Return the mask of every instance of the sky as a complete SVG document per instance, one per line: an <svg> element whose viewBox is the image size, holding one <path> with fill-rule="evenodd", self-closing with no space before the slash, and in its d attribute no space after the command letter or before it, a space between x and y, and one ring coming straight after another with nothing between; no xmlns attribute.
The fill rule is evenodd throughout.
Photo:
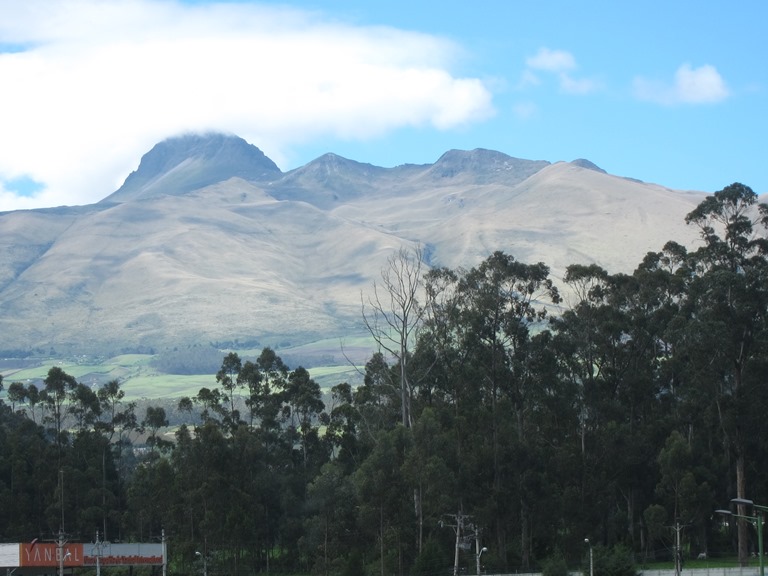
<svg viewBox="0 0 768 576"><path fill-rule="evenodd" d="M155 143L183 133L217 131L238 135L264 151L284 172L301 166L327 152L379 166L434 163L446 150L485 148L528 160L569 161L584 157L610 173L678 189L712 193L738 181L760 194L768 193L768 49L764 41L768 4L762 0L698 1L532 0L397 0L362 2L355 0L299 0L283 2L184 0L0 0L0 211L95 203L115 191Z"/></svg>

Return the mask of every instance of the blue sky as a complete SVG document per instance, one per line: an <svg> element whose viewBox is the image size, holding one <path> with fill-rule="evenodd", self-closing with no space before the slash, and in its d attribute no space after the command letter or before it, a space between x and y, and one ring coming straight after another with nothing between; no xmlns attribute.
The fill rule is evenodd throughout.
<svg viewBox="0 0 768 576"><path fill-rule="evenodd" d="M768 4L761 1L664 2L467 0L362 2L352 1L239 2L132 0L0 0L0 210L94 203L115 190L156 141L186 131L220 130L240 135L270 156L284 170L296 168L327 152L382 166L433 162L448 149L490 148L521 158L555 161L588 158L609 172L675 188L714 192L737 180L767 194L768 70L764 33Z"/></svg>

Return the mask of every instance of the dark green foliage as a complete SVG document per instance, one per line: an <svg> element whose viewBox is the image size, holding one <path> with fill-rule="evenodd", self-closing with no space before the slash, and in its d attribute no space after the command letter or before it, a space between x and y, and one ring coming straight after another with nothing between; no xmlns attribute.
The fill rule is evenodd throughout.
<svg viewBox="0 0 768 576"><path fill-rule="evenodd" d="M171 350L165 350L154 356L152 360L152 365L162 372L169 374L189 375L202 374L215 374L221 365L222 361L220 349L212 346L191 346L183 348L175 348Z"/></svg>
<svg viewBox="0 0 768 576"><path fill-rule="evenodd" d="M94 391L57 367L50 370L43 389L4 381L5 396L0 405L0 541L48 538L62 527L76 538L90 540L96 529L113 540L148 541L165 533L171 537L172 573L190 573L201 568L195 552L205 551L210 574L307 573L329 576L452 574L457 542L459 570L473 574L481 546L483 569L497 573L539 569L547 576L564 576L569 568L589 572L584 538L590 536L598 576L635 576L635 563L674 557L677 523L684 555L723 554L748 551L748 533L723 528L711 513L739 495L768 505L768 429L763 425L768 398L768 244L763 239L768 211L748 188L735 184L712 196L687 218L702 230L702 247L692 252L672 241L644 258L633 274L612 274L595 265L569 266L561 291L569 293L569 309L557 309L561 297L544 264L526 265L499 251L471 270L434 269L423 277L408 276L410 286L424 291L413 299L413 333L395 355L372 354L358 389L341 382L324 395L305 367L291 368L269 347L254 361L217 353L209 384L189 398L127 404L116 380ZM175 358L207 358L207 350L189 349ZM171 438L168 421L181 422Z"/></svg>
<svg viewBox="0 0 768 576"><path fill-rule="evenodd" d="M558 552L546 559L542 564L541 571L542 569L542 576L568 576L569 572L567 563L564 556Z"/></svg>
<svg viewBox="0 0 768 576"><path fill-rule="evenodd" d="M359 550L353 549L349 554L348 558L347 558L340 576L366 576L367 572L363 563L363 555Z"/></svg>
<svg viewBox="0 0 768 576"><path fill-rule="evenodd" d="M434 576L438 575L443 576L448 572L446 568L452 565L453 560L449 551L439 544L435 539L431 538L425 544L421 553L417 558L411 573L415 576ZM561 575L552 575L555 576L563 576Z"/></svg>
<svg viewBox="0 0 768 576"><path fill-rule="evenodd" d="M600 546L595 547L594 552L594 573L598 575L613 576L637 576L637 570L633 558L632 552L625 544L620 544L607 549ZM588 569L584 574L589 574Z"/></svg>

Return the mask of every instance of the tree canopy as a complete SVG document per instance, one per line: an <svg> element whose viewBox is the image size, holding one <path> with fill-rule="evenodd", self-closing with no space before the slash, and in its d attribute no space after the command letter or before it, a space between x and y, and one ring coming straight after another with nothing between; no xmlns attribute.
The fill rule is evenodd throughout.
<svg viewBox="0 0 768 576"><path fill-rule="evenodd" d="M210 574L248 574L279 571L332 575L446 574L450 568L504 572L584 567L586 537L604 574L631 574L633 562L736 553L745 563L758 546L746 522L726 527L712 512L736 498L768 503L768 429L762 424L768 393L764 378L768 364L768 209L746 185L733 184L705 199L685 220L701 230L701 246L688 248L671 241L642 260L632 274L610 273L596 264L572 264L558 287L545 263L524 263L499 250L471 269L425 268L420 250L395 254L363 308L364 318L380 347L367 361L360 386L343 382L323 391L304 367L288 367L270 347L249 361L228 350L208 386L176 403L187 422L170 431L166 406L148 406L141 415L115 380L94 391L55 366L41 385L7 382L0 415L0 538L6 542L48 538L62 529L75 538L89 538L97 528L106 540L147 541L165 532L172 539L170 574L194 571L200 551Z"/></svg>

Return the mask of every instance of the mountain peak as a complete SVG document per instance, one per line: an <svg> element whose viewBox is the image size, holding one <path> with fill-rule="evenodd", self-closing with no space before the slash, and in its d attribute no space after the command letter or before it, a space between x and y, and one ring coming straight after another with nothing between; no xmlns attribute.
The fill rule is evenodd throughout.
<svg viewBox="0 0 768 576"><path fill-rule="evenodd" d="M588 169L607 174L606 171L587 159L580 158L572 161L571 164L578 166L582 168Z"/></svg>
<svg viewBox="0 0 768 576"><path fill-rule="evenodd" d="M239 137L215 132L203 134L191 133L169 138L157 144L141 158L138 169L130 174L118 190L103 200L107 202L121 202L164 195L179 195L235 177L251 181L260 181L281 176L282 172L261 150Z"/></svg>
<svg viewBox="0 0 768 576"><path fill-rule="evenodd" d="M453 179L458 178L468 183L472 181L476 184L494 182L512 184L522 181L550 164L548 161L541 161L525 160L513 157L496 151L478 148L470 151L456 150L450 150L442 155L432 167L432 176L436 179Z"/></svg>

